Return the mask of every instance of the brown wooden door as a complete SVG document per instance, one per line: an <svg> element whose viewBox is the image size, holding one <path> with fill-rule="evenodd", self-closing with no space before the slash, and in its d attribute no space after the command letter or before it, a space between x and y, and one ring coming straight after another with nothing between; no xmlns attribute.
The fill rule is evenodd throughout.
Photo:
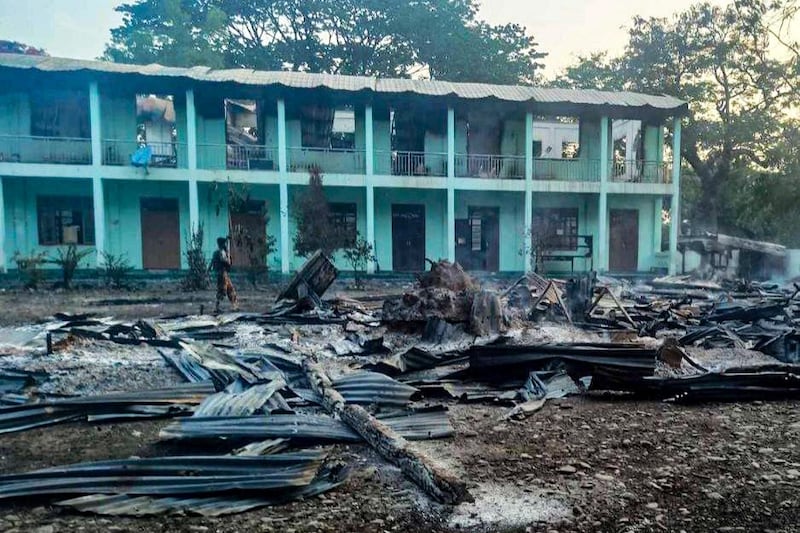
<svg viewBox="0 0 800 533"><path fill-rule="evenodd" d="M231 230L232 236L231 249L232 263L234 267L250 267L250 257L257 257L259 254L266 255L266 228L264 216L257 213L233 213L231 216Z"/></svg>
<svg viewBox="0 0 800 533"><path fill-rule="evenodd" d="M142 198L141 203L142 259L144 269L162 270L180 268L180 235L178 203L177 199L151 198Z"/></svg>
<svg viewBox="0 0 800 533"><path fill-rule="evenodd" d="M616 272L635 272L638 268L638 218L639 214L638 210L626 209L610 209L609 248L609 270Z"/></svg>
<svg viewBox="0 0 800 533"><path fill-rule="evenodd" d="M414 271L418 272L425 270L425 206L417 204L392 204L392 264L394 271Z"/></svg>

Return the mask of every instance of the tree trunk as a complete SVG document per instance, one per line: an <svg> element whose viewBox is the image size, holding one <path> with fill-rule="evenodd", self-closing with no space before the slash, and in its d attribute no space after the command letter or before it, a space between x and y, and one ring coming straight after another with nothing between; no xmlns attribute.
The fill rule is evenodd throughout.
<svg viewBox="0 0 800 533"><path fill-rule="evenodd" d="M304 370L311 387L322 397L323 407L333 415L337 416L355 431L387 460L398 466L404 473L429 495L439 502L450 504L456 504L466 501L473 501L464 483L437 465L420 451L415 449L409 442L386 425L375 418L359 405L346 404L340 393L334 389L332 383L322 367L308 358L303 363Z"/></svg>

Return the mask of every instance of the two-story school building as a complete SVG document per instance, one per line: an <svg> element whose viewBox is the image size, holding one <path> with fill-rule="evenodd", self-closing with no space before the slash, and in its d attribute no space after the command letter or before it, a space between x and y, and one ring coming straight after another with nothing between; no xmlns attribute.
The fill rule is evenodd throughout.
<svg viewBox="0 0 800 533"><path fill-rule="evenodd" d="M46 57L0 54L0 266L15 269L14 256L74 244L128 257L134 267L149 270L181 269L190 229L203 225L209 253L217 236L227 236L231 221L277 238L276 250L268 259L270 268L288 273L303 264L293 253L294 199L307 186L310 167L321 169L333 223L374 243L377 262L370 268L385 271L420 271L428 258L457 260L470 270L520 272L530 267L530 254L538 254L548 271L590 270L624 273L676 270L678 221L680 120L688 104L671 97L640 94L285 72L130 65ZM246 187L248 202L228 213L227 188ZM668 121L672 121L670 143L665 143Z"/></svg>

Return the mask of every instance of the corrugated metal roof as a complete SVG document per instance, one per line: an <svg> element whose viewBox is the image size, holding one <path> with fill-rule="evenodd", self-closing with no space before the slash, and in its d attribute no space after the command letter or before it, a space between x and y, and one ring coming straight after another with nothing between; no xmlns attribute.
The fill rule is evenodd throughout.
<svg viewBox="0 0 800 533"><path fill-rule="evenodd" d="M473 83L461 83L433 80L398 79L279 71L258 71L247 69L234 69L216 70L200 66L188 68L167 67L156 64L146 65L135 65L96 61L11 54L0 54L0 67L16 69L33 69L45 72L67 72L86 71L116 74L133 74L148 76L180 78L197 81L218 83L224 82L255 86L277 86L299 89L315 89L319 88L347 92L370 92L378 94L412 94L435 97L452 97L466 100L495 99L506 102L643 108L650 108L681 113L686 111L687 103L671 96L659 95L650 95L628 92L614 92Z"/></svg>

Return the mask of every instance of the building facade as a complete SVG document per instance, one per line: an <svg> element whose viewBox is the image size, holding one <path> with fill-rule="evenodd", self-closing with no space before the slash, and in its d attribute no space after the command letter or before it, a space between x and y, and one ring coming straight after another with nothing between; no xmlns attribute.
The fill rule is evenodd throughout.
<svg viewBox="0 0 800 533"><path fill-rule="evenodd" d="M276 251L267 258L271 269L289 273L303 263L293 252L295 198L307 185L310 168L321 170L332 219L348 235L359 234L376 247L371 271L423 271L426 258L458 260L471 270L516 272L530 269L533 256L549 271L590 270L625 273L676 269L677 224L664 224L679 211L680 166L671 162L680 145L680 116L686 112L686 103L667 96L295 73L173 68L0 54L0 266L15 269L14 257L74 244L94 248L100 262L104 253L125 254L136 269L178 269L186 265L185 253L191 228L203 225L209 253L217 236L227 235L233 223L276 237ZM231 190L246 191L246 200L229 210ZM664 146L668 121L672 121L671 145Z"/></svg>

